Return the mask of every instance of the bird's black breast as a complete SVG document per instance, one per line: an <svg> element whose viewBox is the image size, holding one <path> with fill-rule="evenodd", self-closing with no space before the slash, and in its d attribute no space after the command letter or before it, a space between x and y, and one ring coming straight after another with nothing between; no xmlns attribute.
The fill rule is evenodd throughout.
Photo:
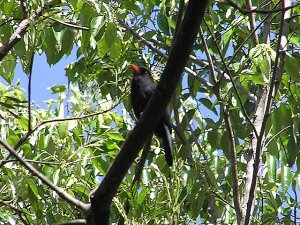
<svg viewBox="0 0 300 225"><path fill-rule="evenodd" d="M155 90L155 88L154 83L152 79L149 75L145 75L141 74L142 75L135 76L132 78L131 85L131 103L136 117L139 118L141 113L142 113L148 102Z"/></svg>

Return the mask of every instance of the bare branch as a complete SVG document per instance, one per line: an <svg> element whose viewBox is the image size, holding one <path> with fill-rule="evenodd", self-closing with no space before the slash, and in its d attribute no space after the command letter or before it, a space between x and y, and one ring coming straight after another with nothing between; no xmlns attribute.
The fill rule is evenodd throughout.
<svg viewBox="0 0 300 225"><path fill-rule="evenodd" d="M87 223L85 219L77 219L75 220L71 220L64 223L55 224L58 225L87 225Z"/></svg>
<svg viewBox="0 0 300 225"><path fill-rule="evenodd" d="M30 214L19 209L13 206L9 203L5 201L1 200L0 201L0 205L3 205L11 209L18 214L26 214L30 215Z"/></svg>
<svg viewBox="0 0 300 225"><path fill-rule="evenodd" d="M82 210L86 212L87 212L89 208L89 204L86 204L78 200L66 192L62 189L53 184L49 179L37 170L37 169L27 162L26 161L25 159L18 155L18 153L6 143L1 140L0 139L0 144L16 158L17 158L19 162L43 183L45 184L58 194L61 198L76 206Z"/></svg>
<svg viewBox="0 0 300 225"><path fill-rule="evenodd" d="M245 220L245 225L250 224L252 211L255 195L257 183L257 176L263 147L264 131L265 131L268 119L271 113L273 101L276 95L278 89L277 88L281 81L281 77L284 70L284 63L286 47L286 42L288 34L289 29L288 28L288 23L285 22L290 18L290 13L291 12L287 11L282 13L277 48L276 55L273 72L270 84L269 89L270 90L266 89L267 93L263 116L263 120L261 122L261 128L257 142L255 155L255 159L253 167L253 171L251 187L249 195L249 199L247 204L247 208ZM291 0L283 0L283 8L288 8L291 4ZM277 66L280 61L279 67Z"/></svg>
<svg viewBox="0 0 300 225"><path fill-rule="evenodd" d="M249 18L251 30L255 30L255 23L256 25L255 20L254 14L252 11L249 16ZM259 44L258 36L257 36L256 32L254 32L252 38L253 36L253 41L255 46ZM253 9L252 4L252 0L247 0L246 3L246 4L250 11L251 10Z"/></svg>
<svg viewBox="0 0 300 225"><path fill-rule="evenodd" d="M63 25L74 29L79 30L89 31L89 28L84 26L80 26L71 22L65 22L54 18L50 18L50 19Z"/></svg>
<svg viewBox="0 0 300 225"><path fill-rule="evenodd" d="M234 1L230 0L226 0L224 1L220 1L223 3L228 4L239 11L243 14L257 13L262 14L268 14L280 12L289 10L300 5L300 2L295 3L285 7L271 10L257 9L246 10L236 4Z"/></svg>
<svg viewBox="0 0 300 225"><path fill-rule="evenodd" d="M31 23L37 20L42 14L45 9L53 7L57 4L61 1L49 0L47 2L37 9L33 15L29 18L24 20L20 23L18 27L14 33L10 38L8 42L9 43L4 44L0 49L0 62L4 58L17 42L19 42L29 27ZM56 4L55 3L53 2L56 2Z"/></svg>

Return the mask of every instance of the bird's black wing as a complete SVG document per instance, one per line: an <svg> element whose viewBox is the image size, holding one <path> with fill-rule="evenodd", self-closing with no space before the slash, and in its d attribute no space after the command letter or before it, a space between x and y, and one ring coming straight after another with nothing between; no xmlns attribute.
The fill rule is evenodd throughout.
<svg viewBox="0 0 300 225"><path fill-rule="evenodd" d="M139 118L141 114L144 110L148 102L154 93L155 89L154 83L152 79L150 77L141 75L136 77L135 76L132 80L131 85L131 103L136 117Z"/></svg>

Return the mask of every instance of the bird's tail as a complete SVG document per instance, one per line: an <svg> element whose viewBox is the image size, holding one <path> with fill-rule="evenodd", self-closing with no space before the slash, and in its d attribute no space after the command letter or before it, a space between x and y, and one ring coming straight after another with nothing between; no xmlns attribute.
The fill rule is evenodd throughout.
<svg viewBox="0 0 300 225"><path fill-rule="evenodd" d="M168 165L171 166L172 166L173 160L172 154L173 150L171 138L171 134L169 129L167 125L165 123L163 126L164 128L164 132L165 130L164 134L166 134L162 136L163 144L164 145L165 157Z"/></svg>

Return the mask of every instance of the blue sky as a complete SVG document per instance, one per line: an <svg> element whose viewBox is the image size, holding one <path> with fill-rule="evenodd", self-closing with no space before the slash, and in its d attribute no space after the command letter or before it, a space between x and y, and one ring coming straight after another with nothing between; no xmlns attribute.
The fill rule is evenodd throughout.
<svg viewBox="0 0 300 225"><path fill-rule="evenodd" d="M40 55L36 54L34 60L32 75L32 82L31 97L34 102L43 108L47 108L45 101L55 97L51 93L53 92L48 88L57 85L67 85L68 83L67 77L65 75L65 69L64 71L65 66L72 62L76 61L76 51L74 51L67 57L64 56L56 65L49 66L47 62L46 55L44 54ZM22 87L27 95L28 76L24 73L21 67L20 62L17 66L15 73L15 78L13 82L15 84L19 79Z"/></svg>

